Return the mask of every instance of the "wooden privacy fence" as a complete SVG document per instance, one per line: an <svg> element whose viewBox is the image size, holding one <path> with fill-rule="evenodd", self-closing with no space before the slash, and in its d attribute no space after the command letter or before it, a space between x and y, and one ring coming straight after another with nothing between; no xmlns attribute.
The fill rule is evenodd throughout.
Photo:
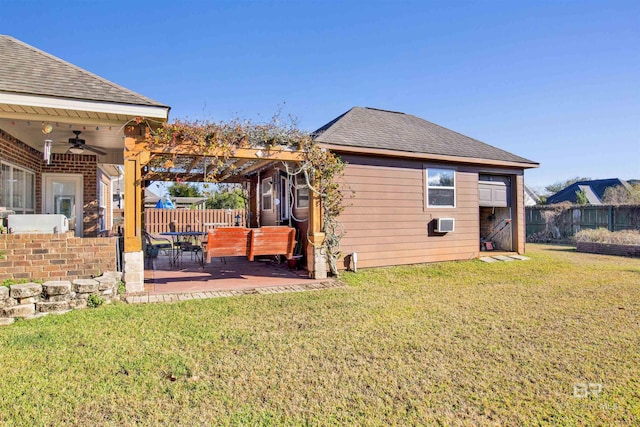
<svg viewBox="0 0 640 427"><path fill-rule="evenodd" d="M526 233L527 237L548 233L556 239L560 240L569 238L582 229L592 229L605 228L611 231L617 231L631 229L640 229L640 205L600 205L596 206L590 205L585 206L575 205L552 205L548 206L536 206L526 207Z"/></svg>
<svg viewBox="0 0 640 427"><path fill-rule="evenodd" d="M198 210L176 209L162 209L148 208L144 210L144 226L146 231L153 234L170 231L169 225L172 221L176 227L176 231L205 231L209 228L216 226L245 226L247 222L247 212L243 209L230 210L224 209L210 209Z"/></svg>

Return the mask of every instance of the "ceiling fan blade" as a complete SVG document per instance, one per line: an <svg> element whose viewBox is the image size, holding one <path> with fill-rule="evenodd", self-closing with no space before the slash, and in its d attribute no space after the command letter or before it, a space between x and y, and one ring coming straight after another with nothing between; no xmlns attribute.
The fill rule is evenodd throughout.
<svg viewBox="0 0 640 427"><path fill-rule="evenodd" d="M82 145L81 147L87 150L95 153L101 155L106 155L107 153L97 148L90 146L86 145Z"/></svg>

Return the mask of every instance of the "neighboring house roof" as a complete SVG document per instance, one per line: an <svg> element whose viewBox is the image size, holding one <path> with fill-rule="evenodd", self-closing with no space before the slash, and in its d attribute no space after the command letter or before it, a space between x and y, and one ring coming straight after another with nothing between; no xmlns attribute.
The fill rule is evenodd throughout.
<svg viewBox="0 0 640 427"><path fill-rule="evenodd" d="M165 105L118 85L74 65L6 35L0 35L0 64L0 92L22 95L42 96L78 100L85 100L123 104L138 105L169 108Z"/></svg>
<svg viewBox="0 0 640 427"><path fill-rule="evenodd" d="M171 200L176 208L202 204L206 202L207 197L171 197ZM159 195L147 187L144 192L144 204L148 207L154 207L161 198Z"/></svg>
<svg viewBox="0 0 640 427"><path fill-rule="evenodd" d="M355 107L313 132L314 140L338 151L347 147L352 151L377 151L382 155L385 151L406 154L410 157L424 157L440 158L451 157L486 160L519 165L523 167L538 167L537 163L409 114L371 108Z"/></svg>
<svg viewBox="0 0 640 427"><path fill-rule="evenodd" d="M584 191L589 204L598 205L604 204L603 203L604 194L607 188L619 186L621 185L629 188L629 185L626 181L616 178L611 179L591 180L577 182L572 184L547 198L547 204L552 204L566 202L577 203L577 196L575 192Z"/></svg>
<svg viewBox="0 0 640 427"><path fill-rule="evenodd" d="M534 206L540 203L541 201L540 197L537 194L537 193L525 184L524 188L525 192L525 206Z"/></svg>

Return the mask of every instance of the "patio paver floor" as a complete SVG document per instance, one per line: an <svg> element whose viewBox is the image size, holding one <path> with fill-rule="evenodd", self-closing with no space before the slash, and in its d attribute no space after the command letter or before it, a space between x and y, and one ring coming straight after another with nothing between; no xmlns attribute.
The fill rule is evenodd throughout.
<svg viewBox="0 0 640 427"><path fill-rule="evenodd" d="M226 297L253 294L267 294L289 292L297 292L342 287L342 283L332 279L309 279L305 270L288 270L286 263L278 264L273 261L249 261L243 257L229 257L224 260L215 257L210 264L200 265L198 261L185 254L179 267L172 267L169 263L169 256L160 255L145 264L145 293L125 296L125 301L129 303L168 302L207 298Z"/></svg>

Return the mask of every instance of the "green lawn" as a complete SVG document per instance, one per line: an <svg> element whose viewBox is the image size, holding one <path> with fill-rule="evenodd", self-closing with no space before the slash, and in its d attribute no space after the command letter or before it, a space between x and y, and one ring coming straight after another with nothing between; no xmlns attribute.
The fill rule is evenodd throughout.
<svg viewBox="0 0 640 427"><path fill-rule="evenodd" d="M133 306L118 304L15 323L0 330L0 425L211 425L640 425L640 260L581 254L568 247L528 245L530 261L486 264L477 260L369 270L343 275L348 287L327 291L266 295Z"/></svg>

